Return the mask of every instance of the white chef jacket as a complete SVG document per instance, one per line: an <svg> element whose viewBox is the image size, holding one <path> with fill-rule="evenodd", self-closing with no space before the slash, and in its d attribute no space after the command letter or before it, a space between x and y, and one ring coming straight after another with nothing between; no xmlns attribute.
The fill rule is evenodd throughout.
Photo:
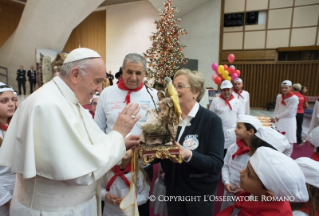
<svg viewBox="0 0 319 216"><path fill-rule="evenodd" d="M79 192L84 188L93 186L107 171L120 162L126 151L123 135L115 131L106 135L101 131L92 118L79 103L74 93L59 76L53 79L31 95L20 105L12 119L0 151L0 165L11 167L12 172L19 173L20 180L28 183L19 187L16 180L16 186L19 190L15 189L11 205L10 216L23 215L29 214L31 205L40 207L34 211L34 215L59 216L71 215L76 216L97 215L99 210L96 206L96 194L94 193L91 199L71 206L56 204L67 198L67 194L61 197L59 193L66 193L71 187L75 195L78 188ZM43 199L37 197L44 188L52 198L52 202L46 203L41 203ZM37 182L49 183L53 187L41 188ZM50 209L55 208L59 211L46 211L46 204ZM30 200L20 200L22 196L29 196ZM33 191L37 192L31 199L29 195ZM20 190L27 185L29 190ZM22 206L22 201L28 203Z"/></svg>
<svg viewBox="0 0 319 216"><path fill-rule="evenodd" d="M123 90L119 89L117 85L113 85L103 90L99 98L98 104L96 110L94 120L99 127L103 131L107 134L111 132L118 117L119 112L121 112L126 105L125 99L128 91ZM140 106L140 112L137 114L142 116L141 117L137 124L133 128L130 133L139 136L141 133L140 123L145 123L147 119L146 112L151 109L156 109L158 101L157 94L157 90L153 89L149 90L153 98L153 100L150 95L147 91L145 86L139 91L130 93L130 99L131 103L138 103ZM156 105L152 102L154 101Z"/></svg>
<svg viewBox="0 0 319 216"><path fill-rule="evenodd" d="M281 104L282 100L282 95L280 94L277 96L275 109L273 114L273 118L278 118L279 120L276 125L277 128L279 132L285 132L284 136L285 134L290 144L296 143L296 117L297 109L299 101L298 97L294 95L284 100L286 104L286 105Z"/></svg>
<svg viewBox="0 0 319 216"><path fill-rule="evenodd" d="M317 100L316 100L313 110L313 112L309 128L309 133L315 128L318 126L319 126L319 101Z"/></svg>
<svg viewBox="0 0 319 216"><path fill-rule="evenodd" d="M108 192L106 189L107 184L109 181L114 175L113 171L109 171L101 180L101 197L104 202L105 200L105 203L103 212L103 216L126 216L124 212L118 206L108 203L105 199L106 194L109 193L113 194L115 197L124 198L128 193L130 188L126 185L124 181L118 175L110 187L110 189ZM138 177L138 181L136 187L137 194L137 198L136 201L138 206L143 204L147 202L149 197L150 186L145 180L143 173L139 170ZM131 180L131 172L127 172L129 173L123 175L129 180Z"/></svg>
<svg viewBox="0 0 319 216"><path fill-rule="evenodd" d="M210 110L217 114L221 119L224 133L225 141L224 149L226 149L232 144L236 142L235 128L236 128L237 121L237 117L244 114L244 112L238 99L234 98L228 102L232 105L232 111L230 108L226 103L224 100L219 97L216 97L212 102L210 106Z"/></svg>
<svg viewBox="0 0 319 216"><path fill-rule="evenodd" d="M248 92L244 90L243 91L242 89L241 96L234 91L232 92L233 96L239 100L241 104L242 108L244 111L245 115L250 115L250 96Z"/></svg>
<svg viewBox="0 0 319 216"><path fill-rule="evenodd" d="M11 168L9 167L4 166L0 166L0 215L3 216L9 216L9 209L7 205L3 205L5 204L12 199L13 192L15 183L16 174L11 172ZM7 131L1 130L0 131L0 137L2 138L5 136L6 132Z"/></svg>

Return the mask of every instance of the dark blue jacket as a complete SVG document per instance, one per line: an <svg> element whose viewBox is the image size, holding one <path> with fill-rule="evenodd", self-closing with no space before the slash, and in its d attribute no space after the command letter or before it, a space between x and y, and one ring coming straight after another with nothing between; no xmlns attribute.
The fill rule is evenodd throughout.
<svg viewBox="0 0 319 216"><path fill-rule="evenodd" d="M185 196L212 195L216 189L220 177L220 173L223 165L224 137L221 119L214 113L200 106L196 116L190 121L191 125L186 127L180 139L180 143L182 146L186 136L191 135L195 135L199 142L198 147L192 151L192 159L188 162L182 162L182 164L175 163L167 159L161 160L161 165L165 172L165 184L170 195L181 196ZM176 138L178 137L181 129L179 126Z"/></svg>

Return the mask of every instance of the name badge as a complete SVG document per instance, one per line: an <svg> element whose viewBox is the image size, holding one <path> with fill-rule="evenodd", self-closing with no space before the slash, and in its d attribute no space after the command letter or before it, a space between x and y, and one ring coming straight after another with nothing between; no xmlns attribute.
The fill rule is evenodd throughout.
<svg viewBox="0 0 319 216"><path fill-rule="evenodd" d="M197 138L199 136L197 135L187 135L185 138L184 143L183 141L183 146L185 149L194 150L199 146L199 142Z"/></svg>

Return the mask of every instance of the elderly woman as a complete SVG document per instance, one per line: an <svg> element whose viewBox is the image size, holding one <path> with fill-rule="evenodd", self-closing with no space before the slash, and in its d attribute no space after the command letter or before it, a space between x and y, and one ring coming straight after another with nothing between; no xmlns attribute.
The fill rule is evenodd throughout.
<svg viewBox="0 0 319 216"><path fill-rule="evenodd" d="M205 81L203 77L199 72L186 69L181 69L175 73L173 84L178 94L182 114L176 138L183 160L181 164L173 162L167 159L160 161L165 173L166 196L175 196L176 199L170 199L167 203L168 212L170 216L191 215L211 216L214 203L211 195L215 194L216 189L223 163L223 159L224 139L221 120L216 114L202 107L198 103L204 95L205 89Z"/></svg>

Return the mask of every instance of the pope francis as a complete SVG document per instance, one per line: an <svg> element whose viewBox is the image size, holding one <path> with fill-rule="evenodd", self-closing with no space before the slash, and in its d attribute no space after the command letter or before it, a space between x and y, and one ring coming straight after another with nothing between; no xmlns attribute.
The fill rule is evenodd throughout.
<svg viewBox="0 0 319 216"><path fill-rule="evenodd" d="M0 165L11 167L12 172L17 173L15 188L10 208L10 216L28 215L37 216L91 216L100 215L98 188L100 178L115 165L119 163L127 150L138 143L138 136L131 135L124 139L141 116L136 116L139 111L138 105L128 104L119 115L111 133L105 135L96 124L89 113L80 105L87 104L96 92L102 90L102 83L105 78L105 65L99 54L92 50L85 48L80 48L72 51L67 57L61 68L60 76L56 77L27 98L18 108L12 119L0 151Z"/></svg>

